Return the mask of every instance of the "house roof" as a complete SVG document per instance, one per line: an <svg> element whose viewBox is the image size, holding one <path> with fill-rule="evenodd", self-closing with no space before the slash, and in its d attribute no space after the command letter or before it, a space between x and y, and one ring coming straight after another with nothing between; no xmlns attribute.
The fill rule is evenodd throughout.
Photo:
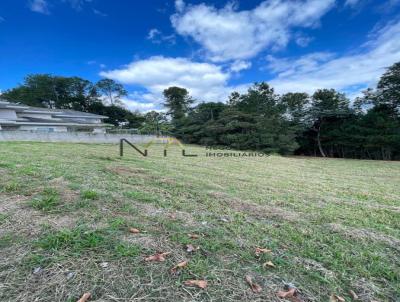
<svg viewBox="0 0 400 302"><path fill-rule="evenodd" d="M68 109L61 109L62 113L60 114L55 114L55 116L60 117L71 117L69 116L78 117L93 118L97 118L104 119L109 117L105 116L90 113L77 111Z"/></svg>
<svg viewBox="0 0 400 302"><path fill-rule="evenodd" d="M18 103L12 103L3 99L0 99L0 109L13 109L19 112L28 113L47 113L51 114L55 117L66 118L84 118L105 119L109 117L90 113L83 112L67 109L56 109L44 108L28 106Z"/></svg>
<svg viewBox="0 0 400 302"><path fill-rule="evenodd" d="M30 107L28 106L22 105L15 103L11 103L4 100L0 99L0 109L27 109Z"/></svg>

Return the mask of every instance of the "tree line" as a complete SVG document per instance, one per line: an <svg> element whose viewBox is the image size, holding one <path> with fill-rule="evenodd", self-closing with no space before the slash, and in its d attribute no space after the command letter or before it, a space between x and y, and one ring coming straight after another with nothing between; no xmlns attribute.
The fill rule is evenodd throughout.
<svg viewBox="0 0 400 302"><path fill-rule="evenodd" d="M388 69L380 79L376 88L367 90L352 103L344 94L332 89L322 89L315 91L312 95L296 92L279 95L266 83L256 83L245 93L232 92L227 103L211 102L191 106L194 102L185 88L173 87L164 90L165 105L168 109L167 113L171 118L172 133L185 142L204 145L217 145L244 150L258 150L263 152L272 153L344 158L395 160L400 159L400 63L396 63Z"/></svg>
<svg viewBox="0 0 400 302"><path fill-rule="evenodd" d="M346 95L333 89L320 89L311 94L296 92L287 93L282 95L277 94L271 86L264 82L256 83L245 93L232 92L227 102L201 102L193 99L184 87L169 87L163 91L167 113L152 111L144 114L130 111L124 108L121 99L128 94L123 86L110 79L104 79L94 83L78 77L64 77L48 75L31 75L26 77L24 83L3 93L1 97L12 101L16 101L32 106L77 110L109 116L107 122L119 128L134 128L146 133L165 133L173 135L186 143L214 146L220 146L243 150L255 150L268 153L291 154L328 157L369 159L400 160L400 61L387 69L380 79L376 88L364 91L362 96L351 102Z"/></svg>

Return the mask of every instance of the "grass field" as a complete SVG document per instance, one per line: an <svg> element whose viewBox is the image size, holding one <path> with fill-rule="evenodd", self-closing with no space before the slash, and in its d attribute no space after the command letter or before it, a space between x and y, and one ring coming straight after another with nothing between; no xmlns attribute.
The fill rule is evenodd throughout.
<svg viewBox="0 0 400 302"><path fill-rule="evenodd" d="M178 148L172 146L167 158L162 157L162 146L151 146L149 157L145 158L127 148L125 157L119 158L117 145L102 145L31 143L0 143L0 301L77 301L86 291L92 294L91 301L328 301L333 293L351 302L354 291L360 301L400 301L400 162L366 161L285 157L220 158L205 157L205 148L190 146L187 153L198 153L198 157L182 157ZM297 287L297 298L279 299L276 294L288 287ZM207 287L203 289L184 284L188 280L207 280ZM144 260L155 253L169 253L162 262ZM251 289L245 277L249 275L260 288ZM187 265L172 272L170 268L183 261L188 261ZM256 256L256 247L272 250L259 252ZM130 228L138 229L139 233L130 233Z"/></svg>

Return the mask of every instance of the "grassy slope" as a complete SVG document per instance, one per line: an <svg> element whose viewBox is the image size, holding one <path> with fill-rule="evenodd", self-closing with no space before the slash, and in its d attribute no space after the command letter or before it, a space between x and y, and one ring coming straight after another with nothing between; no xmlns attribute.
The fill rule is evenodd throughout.
<svg viewBox="0 0 400 302"><path fill-rule="evenodd" d="M191 151L202 155L196 158L182 158L178 149L172 149L168 158L161 157L161 146L153 146L147 159L129 150L124 158L118 158L118 146L104 145L21 143L0 143L0 301L74 301L88 290L99 301L173 300L180 301L279 301L275 294L288 281L298 287L305 301L327 301L332 292L350 299L349 290L355 291L362 301L398 301L400 297L399 281L400 243L400 162L389 162L270 157L262 158L207 158L203 148L190 147ZM210 282L206 291L182 285L186 279L205 279ZM157 252L172 252L163 263L146 263L143 258ZM243 278L249 274L264 288L260 294L252 293ZM187 259L190 264L178 274L171 274L169 270L173 265ZM272 253L255 256L255 247L270 248ZM184 246L190 243L201 248L197 252L188 254ZM139 228L143 232L134 236L127 231L129 227ZM262 264L272 260L276 268L264 268ZM201 234L200 239L191 239L187 233Z"/></svg>

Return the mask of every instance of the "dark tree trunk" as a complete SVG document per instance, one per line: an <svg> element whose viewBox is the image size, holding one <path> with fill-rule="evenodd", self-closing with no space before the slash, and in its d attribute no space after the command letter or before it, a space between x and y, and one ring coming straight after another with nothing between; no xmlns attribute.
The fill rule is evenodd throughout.
<svg viewBox="0 0 400 302"><path fill-rule="evenodd" d="M317 137L317 141L319 150L322 157L326 157L326 154L325 154L321 144L320 136L321 130L322 120L318 128Z"/></svg>

